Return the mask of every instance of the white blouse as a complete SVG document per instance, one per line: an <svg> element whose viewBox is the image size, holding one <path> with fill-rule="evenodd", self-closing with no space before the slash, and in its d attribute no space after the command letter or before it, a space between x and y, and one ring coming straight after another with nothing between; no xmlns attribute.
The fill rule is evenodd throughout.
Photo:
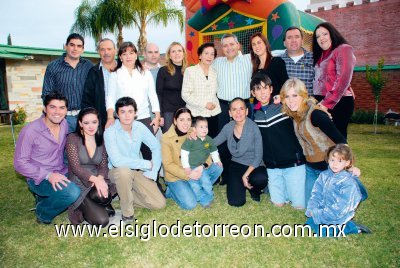
<svg viewBox="0 0 400 268"><path fill-rule="evenodd" d="M108 93L106 97L106 109L115 109L115 104L118 99L122 97L130 97L134 99L137 104L137 119L142 119L150 117L150 111L149 104L151 104L152 112L160 112L159 103L155 88L154 80L152 75L147 69L142 74L136 68L132 71L132 75L130 75L128 69L123 65L116 71L111 73L108 84Z"/></svg>

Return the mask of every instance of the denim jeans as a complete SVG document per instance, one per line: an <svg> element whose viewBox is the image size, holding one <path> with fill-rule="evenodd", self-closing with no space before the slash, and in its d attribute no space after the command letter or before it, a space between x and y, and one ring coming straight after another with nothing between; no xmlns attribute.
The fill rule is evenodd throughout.
<svg viewBox="0 0 400 268"><path fill-rule="evenodd" d="M203 206L208 206L213 201L214 197L213 188L213 184L215 180L212 182L212 178L217 178L221 175L223 168L213 163L208 169L204 169L201 177L197 180L188 179L188 182L194 193L196 197L198 203Z"/></svg>
<svg viewBox="0 0 400 268"><path fill-rule="evenodd" d="M271 200L275 204L283 204L287 201L291 202L293 207L298 208L305 208L305 190L306 168L304 164L299 166L279 169L280 168L271 169L267 169L268 177L268 184Z"/></svg>
<svg viewBox="0 0 400 268"><path fill-rule="evenodd" d="M319 237L334 237L334 234L339 235L339 231L338 227L336 227L336 231L332 228L326 229L328 228L321 228L321 233L320 230L319 225L315 223L312 217L311 217L307 219L306 224L309 225L313 232ZM353 234L357 234L360 232L359 231L356 224L352 221L348 221L343 231L345 235ZM329 231L329 235L327 234L327 230Z"/></svg>
<svg viewBox="0 0 400 268"><path fill-rule="evenodd" d="M50 182L46 179L42 181L39 185L35 185L34 181L32 179L28 179L27 182L29 189L35 194L37 199L36 208L36 215L39 220L46 223L50 223L55 217L69 207L73 203L76 201L80 194L80 189L75 183L71 182L66 186L62 186L61 190L54 191L54 190Z"/></svg>
<svg viewBox="0 0 400 268"><path fill-rule="evenodd" d="M193 209L197 206L198 200L196 194L190 185L189 181L183 180L179 180L174 182L166 182L167 186L166 195L167 198L172 198L182 209L189 210ZM222 171L222 168L215 164L213 164L206 170L209 177L210 183L212 186L220 175Z"/></svg>
<svg viewBox="0 0 400 268"><path fill-rule="evenodd" d="M78 118L77 116L67 115L66 118L66 120L68 124L68 134L74 132L75 132L77 124L77 118Z"/></svg>
<svg viewBox="0 0 400 268"><path fill-rule="evenodd" d="M319 174L324 170L318 170L313 168L306 164L306 172L305 191L305 201L306 207L310 198L312 190L315 182L319 176Z"/></svg>

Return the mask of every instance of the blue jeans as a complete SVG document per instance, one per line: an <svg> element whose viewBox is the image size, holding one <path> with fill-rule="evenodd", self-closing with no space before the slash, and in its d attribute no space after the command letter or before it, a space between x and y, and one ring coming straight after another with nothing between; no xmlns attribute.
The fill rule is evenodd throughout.
<svg viewBox="0 0 400 268"><path fill-rule="evenodd" d="M167 186L166 195L167 198L172 198L182 209L189 210L194 209L197 205L198 202L196 194L193 190L189 182L185 180L179 180L174 182L166 182ZM222 168L214 164L212 164L207 170L207 172L212 186L220 175L222 171Z"/></svg>
<svg viewBox="0 0 400 268"><path fill-rule="evenodd" d="M36 196L36 215L39 220L46 223L50 223L55 217L66 209L72 204L76 201L80 194L80 189L75 183L71 182L65 187L60 190L54 191L54 190L50 182L45 179L39 185L35 185L34 181L32 179L28 179L27 182L29 188Z"/></svg>
<svg viewBox="0 0 400 268"><path fill-rule="evenodd" d="M312 190L315 182L319 176L319 174L324 170L318 170L313 168L306 164L306 172L305 191L305 201L306 207L310 198Z"/></svg>
<svg viewBox="0 0 400 268"><path fill-rule="evenodd" d="M211 202L212 202L214 198L213 187L213 183L211 178L214 177L218 178L221 175L223 168L215 164L212 164L208 169L204 169L202 173L202 176L197 180L195 180L189 179L188 182L194 193L198 202L203 206L209 206Z"/></svg>
<svg viewBox="0 0 400 268"><path fill-rule="evenodd" d="M305 208L305 190L306 168L304 164L299 166L279 169L280 168L271 169L267 169L268 177L268 184L271 200L275 204L283 204L287 201L291 201L293 207L302 209Z"/></svg>
<svg viewBox="0 0 400 268"><path fill-rule="evenodd" d="M322 233L321 231L320 233L319 226L319 225L315 223L312 217L311 217L307 219L306 224L309 225L313 232L317 234L318 237L334 237L334 234L338 235L339 231L338 227L336 227L336 231L332 228L328 228L329 234L328 236L327 232L327 228L321 228ZM345 235L353 234L357 234L360 232L359 231L356 224L352 221L348 221L343 231Z"/></svg>
<svg viewBox="0 0 400 268"><path fill-rule="evenodd" d="M67 115L66 118L66 120L68 124L68 134L74 132L75 132L77 124L77 118L78 118L77 116Z"/></svg>

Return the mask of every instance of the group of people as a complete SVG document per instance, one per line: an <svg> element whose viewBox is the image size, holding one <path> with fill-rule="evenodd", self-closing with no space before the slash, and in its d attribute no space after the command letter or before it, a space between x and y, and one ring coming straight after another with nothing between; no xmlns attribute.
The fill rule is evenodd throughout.
<svg viewBox="0 0 400 268"><path fill-rule="evenodd" d="M198 48L199 64L187 67L185 47L174 41L167 49L165 67L159 64L160 53L158 47L150 42L145 49L145 63L139 60L137 49L132 42L123 42L117 50L112 40L102 38L97 47L101 60L95 66L80 56L84 49L84 40L79 34L71 34L67 39L64 55L49 64L45 74L42 97L44 105L42 117L24 127L19 136L14 161L16 170L27 178L28 186L36 198L36 216L39 223L51 223L54 217L66 209L72 223L79 224L85 220L91 224L106 226L115 212L111 204L113 196L119 195L123 221L134 221L134 206L158 210L166 206L166 198L172 198L182 209L192 209L199 204L208 209L214 200L213 187L220 177L226 186L228 205L244 206L248 189L252 200L259 202L262 192L269 193L272 204L280 207L290 202L293 207L306 210L310 226L326 223L345 224L353 218L355 209L361 200L365 199L366 191L356 176L360 171L352 165L352 153L347 144L347 126L354 107L354 94L350 85L355 59L352 48L331 24L324 22L317 26L313 36L313 54L302 48L303 34L299 28L291 27L286 30L284 39L285 53L278 57L272 57L270 45L264 35L257 33L250 37L250 54L242 55L237 37L233 34L226 34L220 38L224 57L218 57L213 43L204 43ZM164 179L166 187L165 193L159 181L160 173ZM333 195L340 200L340 204L331 204ZM349 234L359 229L355 223ZM64 161L64 147L68 161Z"/></svg>

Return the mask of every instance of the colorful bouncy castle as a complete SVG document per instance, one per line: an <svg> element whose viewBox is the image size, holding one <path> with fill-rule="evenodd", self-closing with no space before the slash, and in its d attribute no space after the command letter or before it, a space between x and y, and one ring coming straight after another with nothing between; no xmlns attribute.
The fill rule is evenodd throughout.
<svg viewBox="0 0 400 268"><path fill-rule="evenodd" d="M249 53L249 39L251 35L257 32L262 32L268 39L273 50L279 50L284 49L283 42L283 36L286 29L291 26L296 26L300 28L304 35L304 45L306 49L310 49L312 42L312 34L317 24L323 21L319 18L304 12L297 10L295 6L289 1L285 0L184 0L186 15L186 26L185 37L189 63L194 64L198 62L197 51L198 46L206 42L214 42L218 51L218 56L222 55L220 40L223 34L228 33L234 33L237 37L242 46L242 53Z"/></svg>

